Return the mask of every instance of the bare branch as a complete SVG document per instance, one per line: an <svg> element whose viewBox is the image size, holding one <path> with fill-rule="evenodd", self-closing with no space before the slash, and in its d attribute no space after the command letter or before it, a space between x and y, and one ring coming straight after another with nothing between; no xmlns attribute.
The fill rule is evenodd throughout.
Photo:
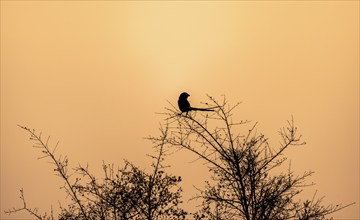
<svg viewBox="0 0 360 220"><path fill-rule="evenodd" d="M61 160L61 156L57 160L52 152L54 152L56 148L56 147L51 151L48 145L49 140L51 136L49 136L44 144L43 140L41 138L42 133L40 131L39 135L36 134L34 129L30 129L26 127L18 125L21 128L29 132L30 134L30 140L32 140L36 142L36 146L38 146L43 149L42 152L45 156L37 158L39 159L43 159L49 157L50 157L52 162L55 166L54 172L55 171L65 182L65 187L64 187L69 194L72 198L78 205L84 217L84 219L87 219L87 216L83 206L73 186L70 182L68 173L67 172L68 159L65 157Z"/></svg>

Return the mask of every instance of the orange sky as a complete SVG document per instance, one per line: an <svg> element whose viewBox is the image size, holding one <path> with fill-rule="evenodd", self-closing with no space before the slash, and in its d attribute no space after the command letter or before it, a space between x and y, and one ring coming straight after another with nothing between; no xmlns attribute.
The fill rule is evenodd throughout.
<svg viewBox="0 0 360 220"><path fill-rule="evenodd" d="M18 128L18 124L41 130L47 135L51 135L53 142L60 140L59 153L68 155L72 166L89 163L90 169L100 176L102 161L121 165L125 158L149 170L150 159L144 154L152 152L151 144L142 138L151 134L156 135L161 116L154 114L162 111L167 104L166 100L176 103L179 94L184 91L190 94L189 101L195 105L205 100L207 94L220 98L223 94L233 103L242 101L235 117L259 122L259 131L270 137L270 142L276 145L279 139L276 132L293 115L307 145L289 150L287 154L295 171L301 173L310 169L316 172L309 180L317 185L307 189L304 195L311 195L318 189L318 195L325 195L325 203L358 203L338 213L333 217L345 219L359 219L359 43L359 1L261 1L195 2L171 1L167 2L73 1L1 1L1 218L24 218L28 215L8 216L3 214L4 210L21 205L18 189L23 188L29 205L39 207L41 211L50 211L51 206L58 208L58 201L64 201L64 193L58 189L63 183L52 173L53 167L45 161L35 159L42 154L31 146L27 133ZM193 185L201 188L207 169L199 162L191 163L195 157L185 152L181 152L168 158L169 172L183 176L184 199L188 199L194 191Z"/></svg>

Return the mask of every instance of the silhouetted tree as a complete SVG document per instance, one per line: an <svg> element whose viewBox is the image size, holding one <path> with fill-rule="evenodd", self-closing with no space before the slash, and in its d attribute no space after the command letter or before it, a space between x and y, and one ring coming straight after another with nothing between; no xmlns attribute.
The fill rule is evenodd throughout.
<svg viewBox="0 0 360 220"><path fill-rule="evenodd" d="M41 158L50 158L51 163L55 166L54 172L63 179L64 184L63 188L72 201L67 207L61 207L61 212L58 218L66 220L71 219L143 219L153 220L154 219L185 219L186 212L180 206L182 189L178 186L181 181L181 177L169 175L165 172L162 163L164 159L165 153L163 146L165 142L159 142L158 148L158 156L153 156L154 160L152 165L153 169L152 173L147 173L126 160L124 167L120 169L115 169L113 165L109 165L103 164L104 177L99 180L89 171L88 167L78 166L75 170L75 175L70 175L68 171L68 157L56 157L55 152L58 144L51 150L49 146L49 138L44 142L40 134L36 134L35 130L19 126L30 133L30 139L36 142L34 147L40 148L44 156ZM22 202L24 207L11 209L5 212L9 214L25 210L30 214L38 219L54 219L53 214L40 214L37 209L28 208L24 196L23 189L20 189Z"/></svg>
<svg viewBox="0 0 360 220"><path fill-rule="evenodd" d="M199 211L192 213L192 218L199 219L230 220L234 219L257 220L297 219L301 220L324 219L327 215L340 210L350 205L322 206L322 198L316 199L316 192L310 200L300 201L297 197L305 187L313 184L307 184L305 179L314 173L306 172L300 175L295 175L290 166L282 172L279 170L287 159L283 155L288 148L305 144L298 133L293 119L289 120L285 127L281 128L279 132L281 140L276 148L270 146L267 138L256 130L257 122L251 125L249 121L234 121L233 112L239 103L234 106L230 106L225 98L220 103L209 96L209 103L205 103L213 112L207 111L207 113L192 111L181 114L176 107L166 108L166 120L165 126L160 127L161 135L147 138L153 142L159 154L153 157L152 172L148 173L142 170L130 162L126 161L124 167L120 169L108 164L103 163L104 178L97 178L89 171L88 166L79 166L74 169L75 173L70 174L68 170L68 157L55 156L57 145L51 150L49 146L49 138L45 141L33 130L25 127L19 126L30 133L30 139L35 142L35 147L40 149L44 155L40 159L49 158L55 168L55 172L64 182L63 188L72 202L66 207L60 207L59 219L145 219L149 220L160 219L189 219L189 214L180 207L181 199L180 177L167 174L163 165L166 149L183 149L191 152L201 160L205 161L211 173L211 178L205 182L205 187L199 190L199 195L193 197L202 200L202 205ZM20 190L23 207L10 209L6 213L25 211L38 219L54 219L53 212L42 214L36 209L29 208L26 203L23 190Z"/></svg>
<svg viewBox="0 0 360 220"><path fill-rule="evenodd" d="M165 143L173 148L184 149L193 153L202 160L206 162L212 174L211 180L207 181L204 189L200 190L200 194L197 198L203 198L202 209L194 214L195 219L222 219L226 220L235 219L257 220L296 219L324 219L326 215L347 207L342 205L332 206L321 206L322 199L313 198L302 202L294 197L301 193L304 187L309 186L305 181L313 172L306 172L301 175L295 175L290 167L281 173L274 169L282 166L287 159L282 155L289 147L306 144L301 139L293 120L288 121L286 126L280 129L279 133L281 140L277 148L270 147L268 140L264 135L256 131L257 122L244 132L240 132L250 121L234 121L233 116L233 110L240 104L231 107L225 98L220 102L209 96L209 103L205 103L209 108L217 111L202 113L193 110L186 114L181 114L173 104L171 108L166 108L166 112L161 114L166 115L166 137L149 137L153 142Z"/></svg>

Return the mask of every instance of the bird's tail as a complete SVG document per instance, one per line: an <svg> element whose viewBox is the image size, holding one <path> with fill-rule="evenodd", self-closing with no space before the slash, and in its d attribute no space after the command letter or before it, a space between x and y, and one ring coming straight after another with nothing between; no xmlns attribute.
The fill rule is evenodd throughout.
<svg viewBox="0 0 360 220"><path fill-rule="evenodd" d="M213 108L200 108L190 107L190 110L201 111L214 111Z"/></svg>

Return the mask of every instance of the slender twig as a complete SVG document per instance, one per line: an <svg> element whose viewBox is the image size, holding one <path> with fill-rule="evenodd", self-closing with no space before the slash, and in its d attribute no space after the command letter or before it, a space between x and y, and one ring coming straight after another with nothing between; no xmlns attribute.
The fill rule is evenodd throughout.
<svg viewBox="0 0 360 220"><path fill-rule="evenodd" d="M31 140L37 141L37 145L38 144L44 149L43 153L46 155L44 157L40 157L40 159L47 157L50 157L54 164L56 168L55 170L65 182L67 186L66 189L69 192L71 196L78 205L85 219L88 219L87 215L81 202L77 195L77 194L72 184L70 183L68 174L67 173L67 160L66 156L63 161L63 162L55 158L55 155L50 150L48 145L49 137L48 137L46 143L45 141L45 144L41 138L41 133L38 134L40 135L36 135L35 130L32 130L26 127L18 125L21 128L29 132L31 136Z"/></svg>

